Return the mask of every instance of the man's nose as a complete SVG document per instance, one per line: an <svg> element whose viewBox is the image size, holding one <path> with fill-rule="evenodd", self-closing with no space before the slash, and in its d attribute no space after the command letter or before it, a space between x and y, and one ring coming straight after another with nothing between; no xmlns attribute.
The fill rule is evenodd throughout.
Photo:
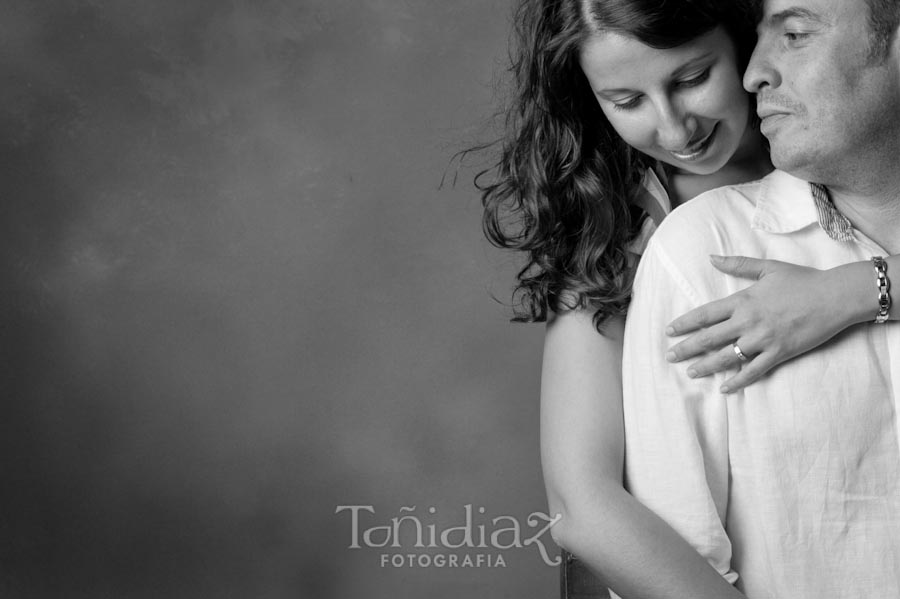
<svg viewBox="0 0 900 599"><path fill-rule="evenodd" d="M743 86L749 93L758 93L766 87L776 88L780 86L781 82L779 71L775 66L770 48L770 42L764 38L760 37L749 62L743 78Z"/></svg>
<svg viewBox="0 0 900 599"><path fill-rule="evenodd" d="M677 106L665 105L659 111L658 138L659 145L669 151L680 151L685 149L693 138L697 130L697 120L687 111Z"/></svg>

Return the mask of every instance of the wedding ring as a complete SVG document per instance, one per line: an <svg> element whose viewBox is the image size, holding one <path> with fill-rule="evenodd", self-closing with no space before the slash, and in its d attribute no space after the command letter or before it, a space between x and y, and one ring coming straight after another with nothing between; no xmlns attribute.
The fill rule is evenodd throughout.
<svg viewBox="0 0 900 599"><path fill-rule="evenodd" d="M737 343L733 343L733 350L741 362L748 362L749 358L744 354L740 348Z"/></svg>

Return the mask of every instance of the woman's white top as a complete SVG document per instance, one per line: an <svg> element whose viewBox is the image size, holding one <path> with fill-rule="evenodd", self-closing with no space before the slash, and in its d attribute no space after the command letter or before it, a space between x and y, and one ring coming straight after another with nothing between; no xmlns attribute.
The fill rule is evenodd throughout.
<svg viewBox="0 0 900 599"><path fill-rule="evenodd" d="M642 202L645 206L647 202L654 202L661 208L663 215L668 215L672 210L670 198L663 184L653 169L646 169L642 184L645 194ZM639 234L627 245L627 250L636 255L642 255L650 238L660 224L653 219L652 214L648 210L648 217L644 219Z"/></svg>

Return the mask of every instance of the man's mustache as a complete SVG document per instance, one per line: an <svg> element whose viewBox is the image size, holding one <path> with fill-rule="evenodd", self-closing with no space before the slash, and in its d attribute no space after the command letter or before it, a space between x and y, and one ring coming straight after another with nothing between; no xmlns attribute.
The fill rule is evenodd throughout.
<svg viewBox="0 0 900 599"><path fill-rule="evenodd" d="M788 98L777 94L773 92L766 92L764 91L757 94L757 111L759 112L764 109L768 111L782 111L802 114L806 110L804 105Z"/></svg>

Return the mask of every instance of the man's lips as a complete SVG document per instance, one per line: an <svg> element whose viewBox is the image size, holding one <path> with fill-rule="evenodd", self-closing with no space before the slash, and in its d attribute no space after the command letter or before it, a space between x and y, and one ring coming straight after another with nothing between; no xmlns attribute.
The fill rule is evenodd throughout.
<svg viewBox="0 0 900 599"><path fill-rule="evenodd" d="M760 119L760 132L768 137L774 134L776 126L792 113L781 108L763 106L757 108L757 114Z"/></svg>
<svg viewBox="0 0 900 599"><path fill-rule="evenodd" d="M757 114L760 119L764 119L775 116L784 116L790 114L789 112L785 110L780 108L768 107L757 107Z"/></svg>
<svg viewBox="0 0 900 599"><path fill-rule="evenodd" d="M757 107L757 115L762 119L793 114L802 114L805 110L803 105L785 96L783 96L771 91L764 91L757 95L756 101Z"/></svg>

